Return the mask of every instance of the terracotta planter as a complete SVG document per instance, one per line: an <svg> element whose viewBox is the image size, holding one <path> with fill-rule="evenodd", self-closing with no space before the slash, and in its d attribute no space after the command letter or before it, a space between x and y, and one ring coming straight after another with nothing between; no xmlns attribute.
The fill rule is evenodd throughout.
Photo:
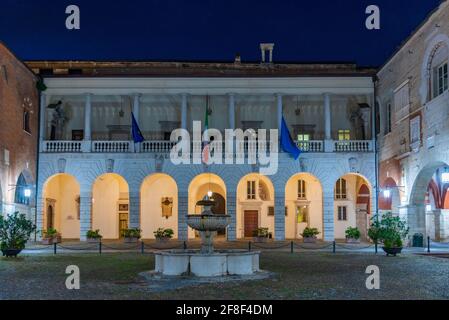
<svg viewBox="0 0 449 320"><path fill-rule="evenodd" d="M17 257L17 255L23 250L21 249L5 249L3 250L2 248L1 252L2 251L3 256L10 257Z"/></svg>
<svg viewBox="0 0 449 320"><path fill-rule="evenodd" d="M56 243L55 241L54 243L54 238L43 238L41 242L44 245L53 245L51 244Z"/></svg>
<svg viewBox="0 0 449 320"><path fill-rule="evenodd" d="M171 238L169 237L159 237L157 238L156 239L156 243L165 243L169 242Z"/></svg>
<svg viewBox="0 0 449 320"><path fill-rule="evenodd" d="M402 247L395 247L391 248L383 247L382 248L387 255L388 256L396 256L396 255L401 253L402 251Z"/></svg>
<svg viewBox="0 0 449 320"><path fill-rule="evenodd" d="M254 237L253 240L255 242L261 243L265 243L269 241L267 240L270 238L266 237Z"/></svg>
<svg viewBox="0 0 449 320"><path fill-rule="evenodd" d="M350 238L346 238L346 243L351 244L360 244L360 239Z"/></svg>
<svg viewBox="0 0 449 320"><path fill-rule="evenodd" d="M96 244L100 242L101 240L101 238L87 238L87 242L89 243Z"/></svg>
<svg viewBox="0 0 449 320"><path fill-rule="evenodd" d="M317 242L317 238L315 237L304 237L303 240L304 243L315 243Z"/></svg>
<svg viewBox="0 0 449 320"><path fill-rule="evenodd" d="M125 237L124 239L124 243L137 243L139 240L139 238L137 237Z"/></svg>

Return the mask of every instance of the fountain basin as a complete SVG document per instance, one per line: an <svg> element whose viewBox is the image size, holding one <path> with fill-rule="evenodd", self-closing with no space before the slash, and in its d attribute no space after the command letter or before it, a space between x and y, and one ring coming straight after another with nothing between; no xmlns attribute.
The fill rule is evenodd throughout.
<svg viewBox="0 0 449 320"><path fill-rule="evenodd" d="M200 214L198 215L187 215L187 224L192 228L198 231L218 231L226 228L230 223L231 216L227 215Z"/></svg>
<svg viewBox="0 0 449 320"><path fill-rule="evenodd" d="M168 251L155 252L155 271L166 276L178 276L215 277L230 275L251 275L260 271L259 266L260 251L228 250L224 250L216 251L211 254L203 254L198 250L170 250Z"/></svg>

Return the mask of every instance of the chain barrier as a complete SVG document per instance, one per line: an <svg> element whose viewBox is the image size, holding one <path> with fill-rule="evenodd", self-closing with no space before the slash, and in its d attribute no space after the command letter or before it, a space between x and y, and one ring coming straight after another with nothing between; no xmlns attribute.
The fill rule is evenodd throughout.
<svg viewBox="0 0 449 320"><path fill-rule="evenodd" d="M98 250L98 246L97 244L83 247L71 247L65 246L58 244L56 244L57 247L66 250L76 251L93 250Z"/></svg>
<svg viewBox="0 0 449 320"><path fill-rule="evenodd" d="M375 246L374 244L364 247L358 247L354 246L354 247L347 246L340 244L337 243L336 246L339 248L341 248L345 250L363 250L371 248Z"/></svg>
<svg viewBox="0 0 449 320"><path fill-rule="evenodd" d="M136 249L136 250L140 248L140 243L136 243L131 245L125 246L115 246L107 245L103 243L101 244L102 248L102 249L106 249L118 251L127 251L131 250Z"/></svg>
<svg viewBox="0 0 449 320"><path fill-rule="evenodd" d="M290 243L283 244L275 246L271 245L264 246L259 243L255 242L253 242L252 245L257 248L261 249L270 250L276 250L278 249L290 247Z"/></svg>
<svg viewBox="0 0 449 320"><path fill-rule="evenodd" d="M321 250L329 248L333 246L334 245L333 243L323 246L319 247L313 246L305 246L294 242L294 246L297 248L307 250Z"/></svg>
<svg viewBox="0 0 449 320"><path fill-rule="evenodd" d="M153 246L149 244L143 243L144 244L144 248L146 248L154 250L167 250L182 249L186 249L184 244L182 243L175 246L169 247L163 247Z"/></svg>

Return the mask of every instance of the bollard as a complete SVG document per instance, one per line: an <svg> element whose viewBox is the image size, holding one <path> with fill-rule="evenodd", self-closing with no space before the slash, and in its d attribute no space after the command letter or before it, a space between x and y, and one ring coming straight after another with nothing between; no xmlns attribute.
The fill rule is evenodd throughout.
<svg viewBox="0 0 449 320"><path fill-rule="evenodd" d="M427 253L430 253L431 252L430 247L430 236L428 236L427 239Z"/></svg>
<svg viewBox="0 0 449 320"><path fill-rule="evenodd" d="M187 243L185 240L183 243L183 249L186 250L187 250Z"/></svg>
<svg viewBox="0 0 449 320"><path fill-rule="evenodd" d="M99 253L101 256L102 252L102 242L100 239L99 244Z"/></svg>
<svg viewBox="0 0 449 320"><path fill-rule="evenodd" d="M251 241L249 241L248 244L248 251L250 251L251 253L252 249L251 247L252 247Z"/></svg>
<svg viewBox="0 0 449 320"><path fill-rule="evenodd" d="M144 243L145 242L141 241L141 254L144 254L145 246L144 248Z"/></svg>
<svg viewBox="0 0 449 320"><path fill-rule="evenodd" d="M57 243L55 243L53 244L54 248L54 255L58 254L57 253Z"/></svg>
<svg viewBox="0 0 449 320"><path fill-rule="evenodd" d="M294 243L295 242L291 241L290 248L291 253L293 254L294 252Z"/></svg>
<svg viewBox="0 0 449 320"><path fill-rule="evenodd" d="M336 242L334 239L333 244L333 253L336 253Z"/></svg>
<svg viewBox="0 0 449 320"><path fill-rule="evenodd" d="M375 254L379 253L378 252L378 243L376 239L375 244Z"/></svg>

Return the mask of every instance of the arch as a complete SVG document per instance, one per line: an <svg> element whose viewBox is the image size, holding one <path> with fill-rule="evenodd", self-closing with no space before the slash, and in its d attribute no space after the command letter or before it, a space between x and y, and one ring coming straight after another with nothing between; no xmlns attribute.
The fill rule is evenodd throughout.
<svg viewBox="0 0 449 320"><path fill-rule="evenodd" d="M207 195L210 190L213 194L218 194L225 199L227 195L227 190L226 185L223 179L219 176L213 173L203 173L194 177L190 183L188 189L188 213L193 213L197 214L201 213L201 207L195 206L198 201L203 199L205 195ZM189 227L188 234L189 238L194 238L196 235L195 231Z"/></svg>
<svg viewBox="0 0 449 320"><path fill-rule="evenodd" d="M127 182L122 176L115 173L108 173L100 176L96 179L92 186L92 206L91 225L93 230L99 229L104 239L117 239L121 237L121 230L129 228L129 187Z"/></svg>
<svg viewBox="0 0 449 320"><path fill-rule="evenodd" d="M64 239L80 239L80 210L79 205L80 189L80 185L77 179L71 175L62 173L54 175L47 179L43 186L42 198L41 200L43 204L42 219L42 225L45 230L51 227L56 229Z"/></svg>
<svg viewBox="0 0 449 320"><path fill-rule="evenodd" d="M366 240L371 216L373 203L372 198L372 187L367 178L358 173L348 173L337 179L334 188L335 197L334 200L334 233L336 239L345 239L345 232L348 227L356 227L361 231L361 240ZM339 194L337 194L337 182L342 179L347 183L338 185L341 188L346 188Z"/></svg>
<svg viewBox="0 0 449 320"><path fill-rule="evenodd" d="M275 190L272 182L267 176L256 173L251 173L242 177L237 184L236 201L236 218L237 238L251 237L254 230L258 228L268 228L270 233L274 236L274 202Z"/></svg>
<svg viewBox="0 0 449 320"><path fill-rule="evenodd" d="M399 214L400 198L400 193L399 188L396 182L392 177L388 177L381 185L381 190L383 191L388 190L388 196L386 196L384 192L380 192L379 197L379 210L384 211L389 211L395 214Z"/></svg>
<svg viewBox="0 0 449 320"><path fill-rule="evenodd" d="M286 238L295 239L302 238L300 235L306 227L317 228L320 233L317 238L324 239L324 231L323 190L321 182L317 177L309 173L298 173L290 177L285 186L285 203L288 213L285 220L285 232ZM298 194L299 185L298 181L304 181L305 190L301 190L306 194Z"/></svg>
<svg viewBox="0 0 449 320"><path fill-rule="evenodd" d="M16 204L29 205L31 196L30 194L28 195L26 194L27 190L31 190L29 185L25 178L24 174L20 173L18 177L16 182L15 189L14 201Z"/></svg>
<svg viewBox="0 0 449 320"><path fill-rule="evenodd" d="M154 239L154 233L158 228L171 229L174 231L174 238L178 238L178 187L176 181L169 175L160 173L156 173L146 177L142 183L140 189L140 226L142 230L142 238L147 239Z"/></svg>

